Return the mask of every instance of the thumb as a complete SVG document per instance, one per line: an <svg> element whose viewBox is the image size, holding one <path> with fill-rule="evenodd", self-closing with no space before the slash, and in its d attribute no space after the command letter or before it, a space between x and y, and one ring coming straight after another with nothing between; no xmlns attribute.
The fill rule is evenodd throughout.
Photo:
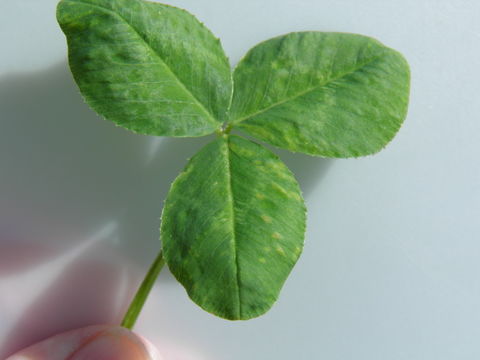
<svg viewBox="0 0 480 360"><path fill-rule="evenodd" d="M92 326L84 328L78 329L57 335L34 345L6 359L7 360L161 360L161 358L150 343L132 332L124 328L116 326Z"/></svg>

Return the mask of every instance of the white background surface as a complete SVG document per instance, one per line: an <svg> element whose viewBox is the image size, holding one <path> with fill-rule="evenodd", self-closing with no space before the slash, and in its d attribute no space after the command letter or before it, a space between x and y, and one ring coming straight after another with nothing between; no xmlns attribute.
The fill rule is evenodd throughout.
<svg viewBox="0 0 480 360"><path fill-rule="evenodd" d="M233 65L254 44L270 37L296 30L342 31L367 34L404 53L412 68L411 104L407 121L392 144L378 155L356 160L324 160L279 152L297 176L305 192L309 212L306 249L273 309L266 316L246 322L228 322L211 316L193 304L168 272L163 272L135 329L153 341L165 354L167 360L221 360L260 359L471 360L480 358L479 212L480 95L480 2L458 1L256 0L173 0L169 3L185 8L196 15L221 38ZM158 239L159 216L168 187L186 161L207 139L159 139L131 134L100 119L82 101L67 69L65 40L55 22L55 0L0 0L0 357L51 334L84 325L119 321L131 294L160 246Z"/></svg>

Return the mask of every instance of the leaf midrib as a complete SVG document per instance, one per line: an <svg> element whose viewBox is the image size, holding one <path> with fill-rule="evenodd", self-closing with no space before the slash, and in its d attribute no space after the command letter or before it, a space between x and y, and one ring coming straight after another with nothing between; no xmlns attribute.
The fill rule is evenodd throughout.
<svg viewBox="0 0 480 360"><path fill-rule="evenodd" d="M231 215L232 225L232 240L234 249L233 254L235 266L236 274L235 272L237 289L238 313L238 318L242 318L241 301L240 271L239 269L238 254L235 224L235 205L233 192L232 173L231 163L229 142L229 138L224 140L224 144L227 152L225 156L226 160L227 171L228 181L228 189L227 191L229 199Z"/></svg>
<svg viewBox="0 0 480 360"><path fill-rule="evenodd" d="M385 52L384 50L381 54L371 58L364 62L360 66L356 66L346 71L335 77L329 79L322 83L315 86L309 88L290 97L272 104L258 111L243 117L230 122L233 126L234 125L241 123L247 120L255 117L273 108L281 105L290 101L294 100L307 94L323 87L335 81L352 74L369 65L384 56Z"/></svg>
<svg viewBox="0 0 480 360"><path fill-rule="evenodd" d="M189 89L183 83L177 75L165 62L159 53L142 37L141 33L120 14L113 10L102 6L97 4L94 4L78 0L71 0L66 2L68 2L81 4L99 9L106 12L113 14L119 18L133 30L136 35L140 38L142 42L146 44L148 48L152 51L165 67L173 76L180 87L188 94L192 97L195 102L207 115L209 120L215 124L215 125L220 126L221 124L213 115L210 111L208 111L205 107Z"/></svg>

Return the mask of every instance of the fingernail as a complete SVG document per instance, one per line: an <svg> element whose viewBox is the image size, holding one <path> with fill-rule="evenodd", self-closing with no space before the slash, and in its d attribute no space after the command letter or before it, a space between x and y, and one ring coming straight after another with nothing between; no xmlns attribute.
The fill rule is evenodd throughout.
<svg viewBox="0 0 480 360"><path fill-rule="evenodd" d="M150 360L151 358L146 347L130 331L122 328L114 328L99 333L89 340L69 357L69 360Z"/></svg>

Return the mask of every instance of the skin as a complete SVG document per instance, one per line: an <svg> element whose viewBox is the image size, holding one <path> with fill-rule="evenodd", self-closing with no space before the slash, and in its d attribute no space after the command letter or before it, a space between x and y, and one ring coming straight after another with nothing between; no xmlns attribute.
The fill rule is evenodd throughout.
<svg viewBox="0 0 480 360"><path fill-rule="evenodd" d="M162 360L151 344L131 331L121 327L115 326L99 325L74 330L56 335L20 351L5 360L120 360Z"/></svg>

